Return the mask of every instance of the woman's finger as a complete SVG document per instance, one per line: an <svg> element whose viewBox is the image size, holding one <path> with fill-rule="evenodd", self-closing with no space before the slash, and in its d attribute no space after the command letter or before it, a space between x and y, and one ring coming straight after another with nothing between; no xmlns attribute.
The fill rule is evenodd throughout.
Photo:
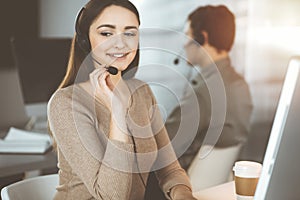
<svg viewBox="0 0 300 200"><path fill-rule="evenodd" d="M108 73L105 69L105 72L104 72L99 76L97 80L99 84L98 84L100 88L100 89L104 90L107 94L111 94L112 92L108 86L106 80L109 75L109 71Z"/></svg>
<svg viewBox="0 0 300 200"><path fill-rule="evenodd" d="M90 81L94 89L100 89L98 88L99 86L98 79L101 75L101 74L105 73L106 69L105 71L105 68L97 68L88 76L90 77Z"/></svg>

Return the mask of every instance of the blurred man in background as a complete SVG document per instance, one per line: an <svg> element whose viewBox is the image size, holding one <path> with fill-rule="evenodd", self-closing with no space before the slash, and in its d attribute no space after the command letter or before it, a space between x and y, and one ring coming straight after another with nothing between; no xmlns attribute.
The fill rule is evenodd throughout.
<svg viewBox="0 0 300 200"><path fill-rule="evenodd" d="M233 44L235 35L235 17L226 7L222 6L209 6L199 7L188 16L186 35L190 38L185 45L185 49L188 63L192 66L200 68L201 73L198 73L191 81L193 91L187 92L181 102L170 114L166 122L166 126L171 140L178 132L178 128L181 122L181 118L184 119L189 116L181 114L181 108L187 105L191 104L191 96L195 93L197 97L200 114L200 120L193 123L198 123L198 130L196 136L189 147L179 159L183 168L187 170L202 144L207 132L211 121L212 113L212 109L213 105L210 92L208 91L208 87L213 90L217 90L221 88L212 87L219 78L223 82L225 91L225 119L224 124L221 130L221 134L214 146L223 148L245 143L248 137L252 107L251 95L247 84L243 77L237 73L231 65L229 54ZM220 124L211 124L212 127L222 126L221 122ZM220 100L222 100L222 94L219 94ZM185 131L185 134L192 134Z"/></svg>

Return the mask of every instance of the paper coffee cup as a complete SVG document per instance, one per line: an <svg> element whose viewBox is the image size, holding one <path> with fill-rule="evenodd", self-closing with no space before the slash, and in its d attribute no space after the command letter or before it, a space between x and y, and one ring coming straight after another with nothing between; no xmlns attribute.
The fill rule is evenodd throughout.
<svg viewBox="0 0 300 200"><path fill-rule="evenodd" d="M238 161L233 168L234 173L235 187L237 196L237 200L248 200L253 199L258 181L261 173L262 166L260 163L249 161Z"/></svg>

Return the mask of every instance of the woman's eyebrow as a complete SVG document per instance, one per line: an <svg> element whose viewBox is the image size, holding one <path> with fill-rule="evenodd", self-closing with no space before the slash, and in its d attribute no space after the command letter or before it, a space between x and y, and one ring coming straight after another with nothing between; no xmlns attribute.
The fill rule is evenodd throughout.
<svg viewBox="0 0 300 200"><path fill-rule="evenodd" d="M127 30L130 29L137 29L138 31L138 27L134 26L127 26L123 29Z"/></svg>
<svg viewBox="0 0 300 200"><path fill-rule="evenodd" d="M116 29L116 26L114 25L108 24L105 24L98 26L97 29L104 27L113 28L111 29ZM138 31L138 27L134 26L125 26L124 30L125 28L125 30L132 29L137 29Z"/></svg>
<svg viewBox="0 0 300 200"><path fill-rule="evenodd" d="M97 29L104 27L106 27L114 29L116 28L116 26L109 24L104 24L99 26L98 25Z"/></svg>

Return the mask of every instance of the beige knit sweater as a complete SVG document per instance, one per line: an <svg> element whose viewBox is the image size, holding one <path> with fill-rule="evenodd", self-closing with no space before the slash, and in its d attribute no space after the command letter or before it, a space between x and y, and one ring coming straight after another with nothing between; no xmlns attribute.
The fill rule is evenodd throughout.
<svg viewBox="0 0 300 200"><path fill-rule="evenodd" d="M59 184L55 198L57 200L83 200L88 199L137 200L142 200L145 192L145 184L147 181L149 168L155 169L161 187L168 199L170 199L168 194L174 185L179 185L183 187L187 186L191 188L188 178L185 172L178 163L170 144L167 132L162 123L161 117L157 109L152 109L156 102L150 88L144 83L135 79L126 82L133 94L131 104L127 118L127 133L133 135L132 140L128 143L123 143L119 141L109 139L108 136L110 124L110 112L90 95L80 85L75 85L60 89L53 94L48 104L48 116L50 128L57 144L59 175Z"/></svg>

